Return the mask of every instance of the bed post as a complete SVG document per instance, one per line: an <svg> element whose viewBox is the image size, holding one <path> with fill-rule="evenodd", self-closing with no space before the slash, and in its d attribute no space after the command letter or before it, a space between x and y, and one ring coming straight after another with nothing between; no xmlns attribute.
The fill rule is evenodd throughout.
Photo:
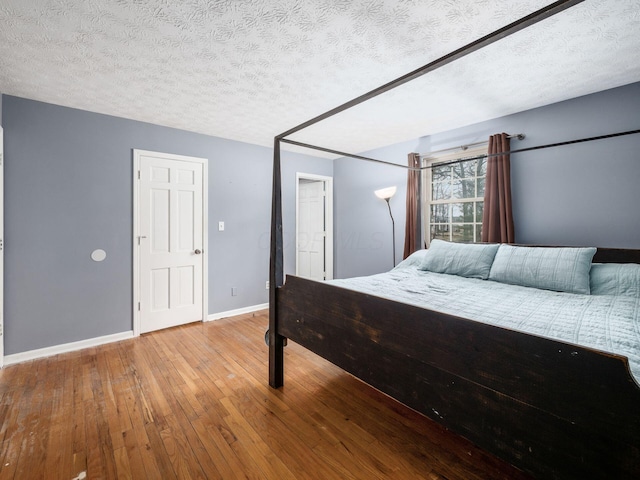
<svg viewBox="0 0 640 480"><path fill-rule="evenodd" d="M283 286L283 248L281 186L280 147L280 138L275 136L274 145L272 200L271 234L270 241L269 307L269 328L268 333L269 355L269 385L274 388L280 388L284 382L284 337L278 334L277 293L277 288Z"/></svg>

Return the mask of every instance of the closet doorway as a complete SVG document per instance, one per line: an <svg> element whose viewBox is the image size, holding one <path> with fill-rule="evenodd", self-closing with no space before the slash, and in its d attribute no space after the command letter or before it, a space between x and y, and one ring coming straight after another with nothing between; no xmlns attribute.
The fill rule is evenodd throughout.
<svg viewBox="0 0 640 480"><path fill-rule="evenodd" d="M296 178L296 275L314 280L322 281L333 278L333 208L332 177L301 173L297 173Z"/></svg>

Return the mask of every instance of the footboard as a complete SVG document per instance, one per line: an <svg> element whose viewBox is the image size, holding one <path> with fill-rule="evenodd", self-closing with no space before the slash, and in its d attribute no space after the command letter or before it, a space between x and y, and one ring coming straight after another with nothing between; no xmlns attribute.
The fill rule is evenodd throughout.
<svg viewBox="0 0 640 480"><path fill-rule="evenodd" d="M298 343L401 402L431 418L490 452L539 478L640 478L640 388L631 375L626 358L452 316L302 278L288 276L285 285L277 290L277 334Z"/></svg>

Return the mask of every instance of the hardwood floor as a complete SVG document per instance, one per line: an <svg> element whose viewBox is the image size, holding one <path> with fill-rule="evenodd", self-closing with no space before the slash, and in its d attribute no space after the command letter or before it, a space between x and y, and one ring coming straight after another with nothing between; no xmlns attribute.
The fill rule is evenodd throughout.
<svg viewBox="0 0 640 480"><path fill-rule="evenodd" d="M226 479L524 479L529 477L373 389L292 342L285 350L285 388L273 390L267 385L267 348L262 340L268 320L265 311L212 322L198 323L152 333L130 340L6 367L0 373L0 479L168 479L177 478Z"/></svg>

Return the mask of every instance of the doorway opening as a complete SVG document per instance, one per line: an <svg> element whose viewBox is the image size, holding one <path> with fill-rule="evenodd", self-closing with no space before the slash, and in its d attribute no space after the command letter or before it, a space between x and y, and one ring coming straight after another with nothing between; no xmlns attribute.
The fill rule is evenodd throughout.
<svg viewBox="0 0 640 480"><path fill-rule="evenodd" d="M332 177L301 173L296 173L296 275L302 277L321 281L333 278L333 181Z"/></svg>

